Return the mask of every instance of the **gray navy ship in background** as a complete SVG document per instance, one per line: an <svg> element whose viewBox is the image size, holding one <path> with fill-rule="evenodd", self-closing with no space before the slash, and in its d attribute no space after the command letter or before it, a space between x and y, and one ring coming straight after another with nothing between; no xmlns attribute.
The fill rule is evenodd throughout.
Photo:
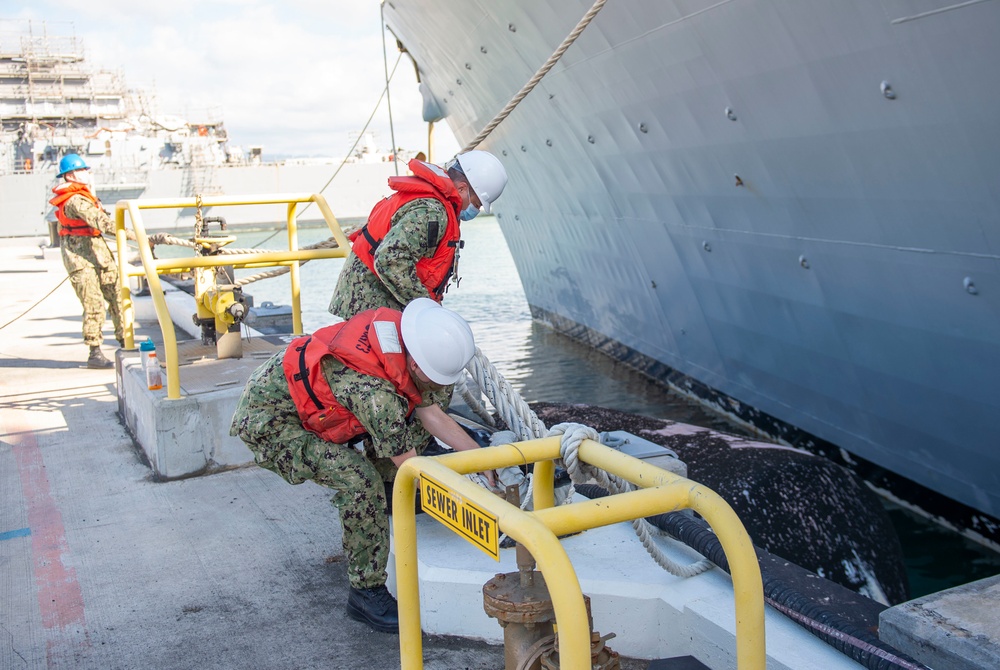
<svg viewBox="0 0 1000 670"><path fill-rule="evenodd" d="M173 199L207 196L318 192L322 190L340 222L364 221L373 203L388 193L387 179L398 172L391 153L378 148L373 132L360 135L346 158L292 158L268 161L261 146L241 146L232 141L220 112L209 110L190 117L163 113L155 90L131 87L121 72L97 68L87 61L83 42L72 34L72 24L0 19L0 237L51 235L46 222L55 220L48 202L61 156L78 152L92 169L97 193L109 210L120 199ZM252 207L205 208L205 213L224 213L229 225L264 227L284 225L287 214L284 204ZM193 232L195 208L147 210L143 218L149 231ZM302 222L321 220L317 208L302 217Z"/></svg>
<svg viewBox="0 0 1000 670"><path fill-rule="evenodd" d="M551 71L480 146L501 155L512 180L495 210L515 260L534 318L590 344L782 442L815 450L850 466L882 492L995 548L1000 547L1000 157L1000 2L992 0L616 0L607 4ZM470 142L534 74L592 5L589 0L511 0L501 3L387 0L385 21L417 65L425 98L425 121L447 120L460 143Z"/></svg>

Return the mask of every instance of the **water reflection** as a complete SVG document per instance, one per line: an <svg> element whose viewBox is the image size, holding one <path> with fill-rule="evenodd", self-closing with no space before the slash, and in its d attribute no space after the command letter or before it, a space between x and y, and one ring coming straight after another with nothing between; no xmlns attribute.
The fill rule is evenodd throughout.
<svg viewBox="0 0 1000 670"><path fill-rule="evenodd" d="M669 392L665 387L593 350L532 321L516 268L496 220L491 217L483 217L463 226L463 236L466 242L459 265L461 279L458 287L451 286L443 304L460 313L470 322L480 349L520 395L528 402L541 401L591 404L734 432L741 432L739 428L703 410L701 406ZM331 323L327 305L343 263L342 259L309 262L301 268L303 326L309 332ZM291 296L288 278L284 276L249 285L245 290L254 296L256 304L268 299L276 304L290 304ZM249 248L267 239L262 248L280 249L284 243L281 235L269 239L271 233L243 233L236 246ZM326 229L309 229L301 232L300 244L304 246L329 237ZM242 277L258 272L247 270L237 273Z"/></svg>

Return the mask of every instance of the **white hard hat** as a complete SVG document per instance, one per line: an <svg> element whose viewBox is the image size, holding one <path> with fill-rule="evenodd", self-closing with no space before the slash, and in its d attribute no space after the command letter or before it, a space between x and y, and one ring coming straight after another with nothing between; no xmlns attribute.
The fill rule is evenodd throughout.
<svg viewBox="0 0 1000 670"><path fill-rule="evenodd" d="M473 333L467 322L458 314L441 306L430 298L418 298L409 303L402 312L401 331L404 344L408 352L426 376L436 384L445 385L453 384L461 378L465 367L476 353Z"/></svg>
<svg viewBox="0 0 1000 670"><path fill-rule="evenodd" d="M472 188L481 201L483 213L490 214L492 203L496 201L502 193L507 183L507 173L498 158L489 152L477 150L473 150L456 156L456 160Z"/></svg>

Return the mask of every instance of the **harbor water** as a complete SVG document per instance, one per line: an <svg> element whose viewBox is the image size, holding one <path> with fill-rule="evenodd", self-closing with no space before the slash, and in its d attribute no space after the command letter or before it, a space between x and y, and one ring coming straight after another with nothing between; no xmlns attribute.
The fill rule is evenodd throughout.
<svg viewBox="0 0 1000 670"><path fill-rule="evenodd" d="M459 265L460 284L451 286L443 304L460 313L471 323L479 348L525 400L589 404L696 425L744 435L746 431L608 357L532 321L515 266L495 218L481 217L463 225L464 246ZM909 573L912 598L1000 573L1000 555L888 502L886 506L900 536ZM342 259L309 262L301 268L303 325L308 333L331 322L327 306L343 263ZM265 301L290 305L290 281L284 276L254 283L244 288L258 305ZM240 232L235 247L286 248L285 232ZM330 237L325 227L300 230L300 247ZM240 271L242 277L255 271Z"/></svg>

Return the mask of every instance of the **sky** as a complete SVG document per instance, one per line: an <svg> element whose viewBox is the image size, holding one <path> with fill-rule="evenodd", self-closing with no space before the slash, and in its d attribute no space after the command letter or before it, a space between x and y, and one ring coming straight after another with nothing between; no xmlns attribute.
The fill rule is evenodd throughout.
<svg viewBox="0 0 1000 670"><path fill-rule="evenodd" d="M60 36L75 36L83 45L87 61L95 68L121 72L130 88L154 89L160 112L193 119L212 113L224 120L232 145L262 145L267 157L316 156L343 157L371 114L386 83L379 0L118 0L0 0L0 20L32 19L32 29ZM396 145L410 151L426 150L427 128L421 117L421 100L412 61L404 54L389 88ZM460 148L444 122L434 126L434 159L441 163ZM377 143L386 150L392 146L387 102L383 100L369 128L375 130ZM386 51L390 72L399 54L394 37L386 31ZM11 24L3 20L0 30L9 31Z"/></svg>

